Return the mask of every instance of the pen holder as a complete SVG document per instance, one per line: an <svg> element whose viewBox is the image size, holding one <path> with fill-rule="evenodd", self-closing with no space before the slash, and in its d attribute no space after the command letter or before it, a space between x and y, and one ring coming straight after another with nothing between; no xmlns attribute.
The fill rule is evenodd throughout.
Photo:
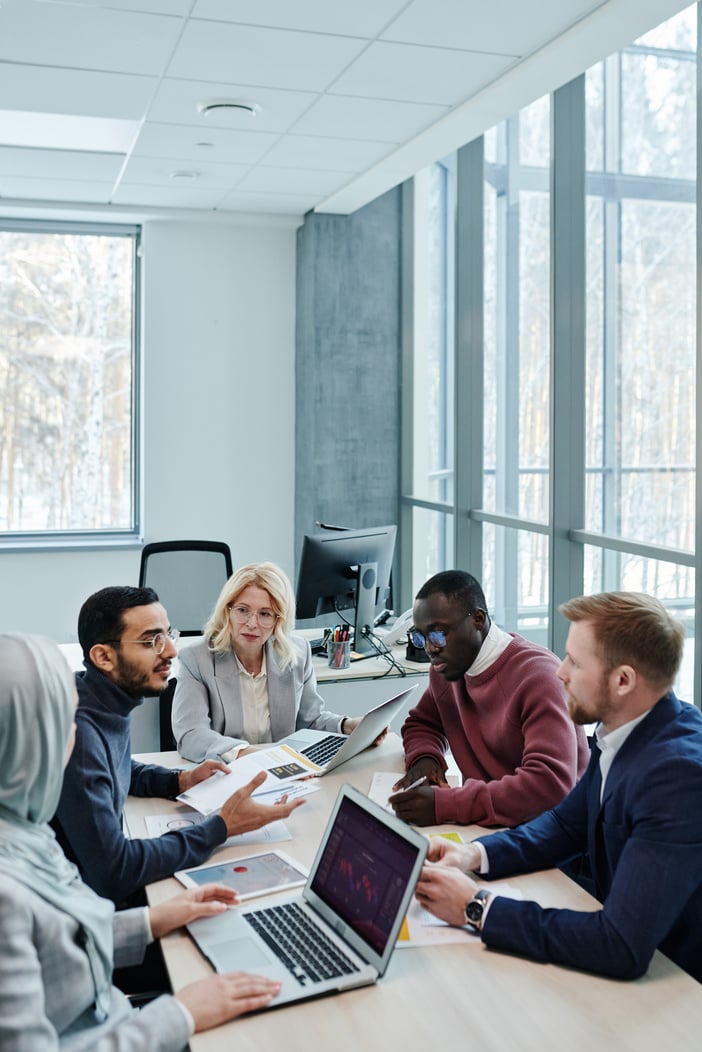
<svg viewBox="0 0 702 1052"><path fill-rule="evenodd" d="M351 640L341 641L335 641L329 640L326 645L327 647L327 655L328 667L338 669L345 669L350 666L351 646Z"/></svg>

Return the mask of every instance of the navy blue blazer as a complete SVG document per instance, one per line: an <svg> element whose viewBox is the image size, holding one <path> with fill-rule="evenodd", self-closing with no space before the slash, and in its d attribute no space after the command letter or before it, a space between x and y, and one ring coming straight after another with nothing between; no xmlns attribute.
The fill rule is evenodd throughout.
<svg viewBox="0 0 702 1052"><path fill-rule="evenodd" d="M602 909L591 913L560 909L544 909L533 903L494 897L482 931L483 942L496 948L613 977L636 978L643 974L657 948L702 983L702 714L691 705L680 702L672 692L664 696L634 729L616 754L606 780L601 804L600 750L594 745L588 770L560 805L518 828L480 839L488 854L490 879L555 867L577 855L588 855Z"/></svg>

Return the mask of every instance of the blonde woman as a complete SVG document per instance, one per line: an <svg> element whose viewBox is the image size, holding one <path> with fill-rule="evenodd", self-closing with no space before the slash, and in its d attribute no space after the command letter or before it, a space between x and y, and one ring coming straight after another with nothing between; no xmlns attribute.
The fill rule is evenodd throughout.
<svg viewBox="0 0 702 1052"><path fill-rule="evenodd" d="M326 710L317 689L309 642L293 634L295 602L291 583L280 568L268 562L246 565L235 572L223 588L205 628L203 642L180 650L178 674L172 713L173 731L180 754L195 762L211 758L233 759L248 746L276 741L302 728L350 734L360 720L338 716Z"/></svg>

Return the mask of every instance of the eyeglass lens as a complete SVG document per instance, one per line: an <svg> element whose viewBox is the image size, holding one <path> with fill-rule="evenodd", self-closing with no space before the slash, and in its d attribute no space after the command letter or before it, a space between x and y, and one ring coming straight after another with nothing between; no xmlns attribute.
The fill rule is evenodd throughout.
<svg viewBox="0 0 702 1052"><path fill-rule="evenodd" d="M181 633L177 630L172 629L165 633L158 633L149 641L157 655L161 655L165 649L168 639L175 644L178 640Z"/></svg>
<svg viewBox="0 0 702 1052"><path fill-rule="evenodd" d="M443 647L446 643L446 636L444 632L440 631L430 631L426 637L416 629L412 629L409 633L412 644L418 649L422 649L426 646L427 640L432 645L438 647Z"/></svg>
<svg viewBox="0 0 702 1052"><path fill-rule="evenodd" d="M276 618L276 614L271 611L265 610L254 612L249 607L238 605L231 608L232 615L236 622L243 624L248 622L253 616L260 626L266 628L271 627L275 622Z"/></svg>

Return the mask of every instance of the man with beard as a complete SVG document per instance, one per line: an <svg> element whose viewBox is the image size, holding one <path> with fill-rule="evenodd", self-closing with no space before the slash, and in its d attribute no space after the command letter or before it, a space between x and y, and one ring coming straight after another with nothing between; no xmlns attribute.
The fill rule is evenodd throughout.
<svg viewBox="0 0 702 1052"><path fill-rule="evenodd" d="M452 822L490 826L512 826L536 816L562 800L588 765L587 735L569 720L563 688L556 675L559 660L542 646L501 630L489 617L483 590L473 575L454 569L436 574L419 591L413 608L414 628L410 633L416 646L424 647L431 661L428 687L402 727L407 770L390 802L400 818L419 825ZM463 785L449 789L445 779L447 746L461 772Z"/></svg>
<svg viewBox="0 0 702 1052"><path fill-rule="evenodd" d="M599 722L587 773L560 805L525 825L459 846L433 839L417 890L417 898L426 908L452 925L472 925L487 946L616 978L633 979L643 975L657 947L698 981L702 981L702 714L691 705L679 702L671 688L683 653L684 629L658 601L644 594L615 592L574 599L559 608L571 623L564 658L558 673L567 690L570 714L577 723ZM552 868L579 854L587 855L602 909L591 912L542 908L534 902L518 901L495 895L465 874L469 871L490 879Z"/></svg>
<svg viewBox="0 0 702 1052"><path fill-rule="evenodd" d="M142 901L144 885L172 875L175 871L201 863L231 835L257 829L276 819L286 818L301 801L264 806L250 797L263 778L263 774L227 799L220 812L195 825L151 839L128 839L122 831L122 814L126 795L173 798L218 770L229 770L221 761L208 760L193 769L176 771L153 765L143 765L131 759L130 736L131 713L146 698L160 695L167 686L178 633L171 629L166 612L153 589L122 586L103 588L84 602L79 615L78 634L84 657L85 671L77 675L76 745L66 769L58 810L52 823L66 855L77 864L83 880L99 894L121 906Z"/></svg>

